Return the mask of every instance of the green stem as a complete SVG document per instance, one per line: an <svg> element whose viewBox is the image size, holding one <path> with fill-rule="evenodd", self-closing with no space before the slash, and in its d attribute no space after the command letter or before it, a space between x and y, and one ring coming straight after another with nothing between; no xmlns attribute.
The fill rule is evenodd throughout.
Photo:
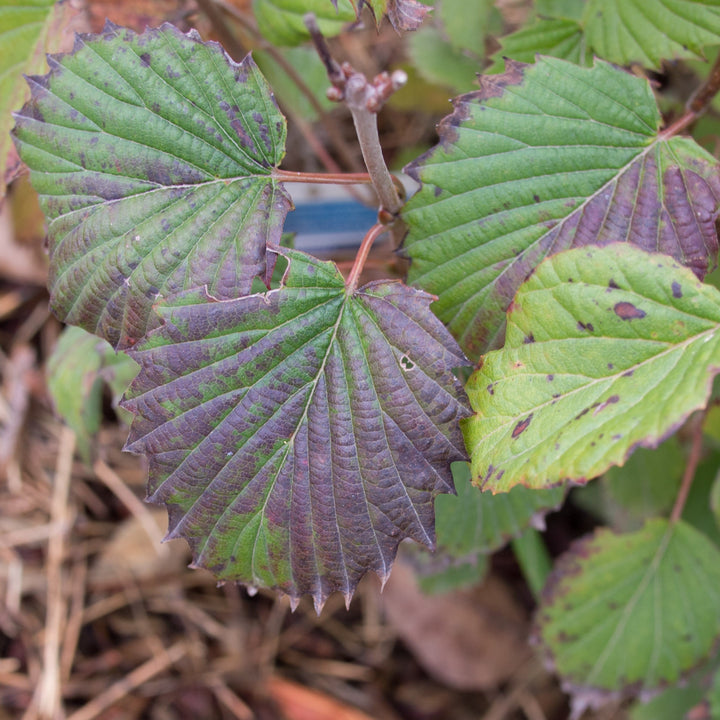
<svg viewBox="0 0 720 720"><path fill-rule="evenodd" d="M541 534L531 526L519 537L513 540L511 546L524 577L535 599L539 600L542 589L552 568L552 561Z"/></svg>

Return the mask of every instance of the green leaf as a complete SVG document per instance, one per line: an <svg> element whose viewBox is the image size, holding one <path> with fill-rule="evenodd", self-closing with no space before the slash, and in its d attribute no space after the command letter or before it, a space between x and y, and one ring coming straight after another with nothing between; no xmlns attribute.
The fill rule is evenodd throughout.
<svg viewBox="0 0 720 720"><path fill-rule="evenodd" d="M407 40L407 46L412 64L424 79L431 83L445 86L456 92L464 92L472 88L476 81L476 77L481 68L478 60L468 56L454 47L442 37L441 32L435 27L428 25L411 34Z"/></svg>
<svg viewBox="0 0 720 720"><path fill-rule="evenodd" d="M574 249L547 259L520 289L508 314L507 340L503 350L489 353L468 382L467 390L476 415L464 423L466 442L471 455L474 481L494 491L506 491L518 484L539 488L553 486L567 479L580 482L600 475L612 465L622 465L630 453L639 446L654 447L679 427L691 412L706 405L714 376L720 369L720 291L699 282L692 273L664 255L649 254L625 243Z"/></svg>
<svg viewBox="0 0 720 720"><path fill-rule="evenodd" d="M272 173L284 154L285 123L262 76L249 56L236 65L216 43L203 43L194 31L185 36L168 24L140 35L108 25L101 35L79 36L72 54L50 58L51 73L30 79L34 96L17 117L16 137L20 154L31 169L31 178L49 222L52 306L60 318L100 335L117 347L131 346L152 326L151 308L160 298L192 286L207 284L209 292L220 299L248 292L255 276L272 270L265 262L265 243L278 244L290 200Z"/></svg>
<svg viewBox="0 0 720 720"><path fill-rule="evenodd" d="M43 40L47 21L50 16L55 0L3 0L0 4L0 197L4 195L7 160L12 145L9 133L12 126L11 111L21 103L27 90L22 78L23 73L28 73L37 53L38 46Z"/></svg>
<svg viewBox="0 0 720 720"><path fill-rule="evenodd" d="M455 112L439 124L440 144L405 169L423 185L402 211L409 230L404 246L411 259L410 282L440 297L433 307L472 359L502 344L506 311L520 283L545 256L575 246L622 240L673 255L701 276L717 258L717 237L714 224L720 192L717 162L690 139L658 135L661 120L648 82L600 61L587 69L553 58L542 58L532 67L510 62L505 74L482 76L480 90L455 99Z"/></svg>
<svg viewBox="0 0 720 720"><path fill-rule="evenodd" d="M461 557L456 557L440 548L433 554L418 546L406 548L404 557L409 561L415 572L421 591L429 595L437 595L480 585L484 579L490 567L489 555L483 554L478 554Z"/></svg>
<svg viewBox="0 0 720 720"><path fill-rule="evenodd" d="M705 694L700 683L695 682L685 687L672 687L662 692L647 702L636 704L630 711L629 720L678 720L678 718L686 718L686 713L703 698Z"/></svg>
<svg viewBox="0 0 720 720"><path fill-rule="evenodd" d="M601 0L588 0L583 19L588 43L599 56L619 64L638 62L649 68L659 68L661 60L703 56L703 47L720 44L720 2L715 0Z"/></svg>
<svg viewBox="0 0 720 720"><path fill-rule="evenodd" d="M429 309L432 297L395 282L379 281L349 294L336 266L288 249L289 268L282 289L222 302L191 292L158 309L165 323L130 354L142 367L124 405L135 414L127 449L148 454L150 461L149 499L169 505L170 537L185 537L193 549L195 565L209 568L221 579L277 588L295 599L309 592L319 609L332 591L341 590L349 600L360 577L370 569L387 578L399 541L407 536L430 546L434 544L433 500L438 493L453 491L450 462L466 458L457 420L469 414L462 387L451 371L467 363L456 344Z"/></svg>
<svg viewBox="0 0 720 720"><path fill-rule="evenodd" d="M327 38L339 34L350 23L356 20L356 12L350 0L288 0L253 0L252 6L259 30L263 37L273 45L282 46L294 46L306 41L310 36L303 19L307 13L314 13L321 31Z"/></svg>
<svg viewBox="0 0 720 720"><path fill-rule="evenodd" d="M623 466L610 468L601 480L608 512L608 519L616 531L629 531L639 529L648 518L669 514L677 497L686 460L677 437L673 436L653 450L640 448L632 454Z"/></svg>
<svg viewBox="0 0 720 720"><path fill-rule="evenodd" d="M535 7L538 15L548 18L561 18L581 21L585 7L585 0L536 0Z"/></svg>
<svg viewBox="0 0 720 720"><path fill-rule="evenodd" d="M501 39L501 49L492 56L493 65L485 71L492 73L503 71L505 65L504 58L511 58L518 61L533 63L537 54L547 55L567 60L576 64L588 66L591 62L591 53L587 47L582 28L576 21L565 19L540 19L535 23Z"/></svg>
<svg viewBox="0 0 720 720"><path fill-rule="evenodd" d="M708 657L720 634L720 551L704 535L682 522L671 524L664 520L653 520L635 534L618 535L604 529L579 541L558 561L544 592L543 600L538 612L538 630L546 652L563 680L576 690L602 690L635 695L643 691L677 683L683 675Z"/></svg>
<svg viewBox="0 0 720 720"><path fill-rule="evenodd" d="M305 95L269 52L261 51L252 51L255 61L270 85L282 108L291 110L301 117L311 121L318 120L318 112ZM297 70L321 107L328 111L337 106L327 98L326 94L329 84L326 68L315 50L309 47L295 47L277 51Z"/></svg>
<svg viewBox="0 0 720 720"><path fill-rule="evenodd" d="M90 462L93 455L93 443L100 428L102 416L102 398L103 384L107 384L111 390L115 404L137 373L139 366L124 353L116 353L109 344L79 328L69 327L64 330L47 364L48 387L57 411L76 434L78 448L85 461Z"/></svg>
<svg viewBox="0 0 720 720"><path fill-rule="evenodd" d="M475 55L478 59L484 57L486 36L491 32L498 32L501 26L501 21L498 11L494 8L494 0L475 0L469 4L466 0L439 0L436 4L434 17L438 26L451 45L456 49L462 51L468 51Z"/></svg>
<svg viewBox="0 0 720 720"><path fill-rule="evenodd" d="M453 474L458 496L442 495L437 498L435 505L438 545L439 550L458 558L491 553L505 545L508 541L521 535L530 524L542 528L544 515L562 504L565 492L562 488L538 491L519 487L507 494L497 495L482 492L471 485L469 467L467 463L453 465Z"/></svg>

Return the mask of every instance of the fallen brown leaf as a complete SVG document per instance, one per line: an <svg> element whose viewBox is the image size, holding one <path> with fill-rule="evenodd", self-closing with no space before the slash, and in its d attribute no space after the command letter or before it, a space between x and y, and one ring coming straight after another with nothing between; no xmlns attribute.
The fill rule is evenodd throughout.
<svg viewBox="0 0 720 720"><path fill-rule="evenodd" d="M420 591L412 568L400 559L395 566L383 594L383 605L388 619L399 636L428 673L449 686L459 690L485 690L493 688L507 680L532 654L526 642L528 623L524 612L502 581L493 575L489 576L479 588L438 595L425 595Z"/></svg>

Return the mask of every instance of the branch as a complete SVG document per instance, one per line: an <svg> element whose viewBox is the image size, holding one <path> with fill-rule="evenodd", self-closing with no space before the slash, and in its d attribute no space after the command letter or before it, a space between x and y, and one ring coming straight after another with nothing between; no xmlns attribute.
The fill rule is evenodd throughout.
<svg viewBox="0 0 720 720"><path fill-rule="evenodd" d="M692 95L686 104L686 113L660 134L660 138L664 139L678 134L696 121L700 116L706 112L712 100L720 90L720 54L714 64L706 80Z"/></svg>
<svg viewBox="0 0 720 720"><path fill-rule="evenodd" d="M670 516L670 522L675 523L679 521L682 515L695 475L702 453L703 425L707 409L694 418L694 426L692 432L692 444L689 457L683 476L680 489Z"/></svg>
<svg viewBox="0 0 720 720"><path fill-rule="evenodd" d="M407 81L407 75L402 71L396 71L391 75L382 72L370 83L362 73L356 71L347 63L340 65L333 58L314 16L310 12L304 19L318 53L325 66L332 86L328 91L328 97L335 101L344 101L350 109L365 163L380 201L381 213L385 211L395 218L403 204L384 159L377 129L377 114L389 97Z"/></svg>

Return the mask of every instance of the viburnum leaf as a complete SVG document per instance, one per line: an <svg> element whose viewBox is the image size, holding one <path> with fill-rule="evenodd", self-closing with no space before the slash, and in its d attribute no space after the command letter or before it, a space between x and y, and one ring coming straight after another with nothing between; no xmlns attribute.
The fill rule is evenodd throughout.
<svg viewBox="0 0 720 720"><path fill-rule="evenodd" d="M57 411L76 434L78 448L84 460L89 463L93 458L93 441L100 428L102 416L102 399L103 383L110 387L113 397L113 404L117 404L121 396L136 374L139 366L124 353L117 353L103 340L77 327L66 327L62 333L54 350L47 363L48 388Z"/></svg>
<svg viewBox="0 0 720 720"><path fill-rule="evenodd" d="M720 2L716 0L626 0L589 0L585 8L583 22L588 43L595 53L606 59L619 64L638 62L649 68L659 68L662 59L685 58L703 56L703 47L720 44Z"/></svg>
<svg viewBox="0 0 720 720"><path fill-rule="evenodd" d="M6 174L9 170L8 158L13 146L9 133L12 126L12 118L11 111L24 101L28 87L22 78L23 73L41 71L45 65L43 48L49 27L53 22L53 15L63 15L64 10L52 0L3 0L0 4L0 198L5 192Z"/></svg>
<svg viewBox="0 0 720 720"><path fill-rule="evenodd" d="M339 34L347 25L356 19L356 11L351 0L311 0L253 0L252 6L259 30L265 39L274 45L283 46L296 46L309 39L310 35L304 23L304 16L308 13L314 14L321 32L327 37Z"/></svg>
<svg viewBox="0 0 720 720"><path fill-rule="evenodd" d="M329 594L339 589L349 600L360 577L370 569L387 578L400 540L407 536L431 547L434 543L433 500L438 493L454 491L450 463L466 456L457 420L470 414L462 387L451 371L467 362L447 331L428 309L433 297L395 282L380 281L349 293L336 266L288 249L289 268L281 289L222 302L190 292L157 309L165 323L129 353L142 367L123 404L135 414L127 449L150 456L149 500L168 504L171 537L185 537L193 549L195 565L208 568L221 579L280 589L294 600L309 592L319 609Z"/></svg>
<svg viewBox="0 0 720 720"><path fill-rule="evenodd" d="M668 514L672 508L679 492L682 476L687 460L686 454L677 436L673 435L655 449L639 448L627 459L624 465L611 467L602 477L573 492L573 503L582 508L619 532L633 531L641 527L647 519Z"/></svg>
<svg viewBox="0 0 720 720"><path fill-rule="evenodd" d="M698 678L693 678L689 683L684 680L679 687L670 687L653 696L649 701L635 703L629 710L628 720L677 720L681 718L687 719L687 713L699 702L703 699L706 694L702 684Z"/></svg>
<svg viewBox="0 0 720 720"><path fill-rule="evenodd" d="M535 10L539 16L547 18L559 18L570 19L579 21L582 18L585 6L585 0L536 0L535 5Z"/></svg>
<svg viewBox="0 0 720 720"><path fill-rule="evenodd" d="M443 38L441 30L433 25L425 25L409 36L407 40L407 51L413 66L425 81L448 88L453 92L463 92L472 88L476 82L477 73L480 68L479 60L470 57Z"/></svg>
<svg viewBox="0 0 720 720"><path fill-rule="evenodd" d="M99 35L79 36L73 53L50 58L51 73L29 79L33 97L18 115L15 136L21 156L31 169L31 178L49 222L52 307L61 319L104 337L117 347L128 347L144 335L153 321L150 308L159 298L204 283L215 297L225 298L248 292L256 275L266 273L265 244L278 244L290 200L272 173L284 155L285 123L262 76L249 56L237 65L216 43L203 43L194 31L185 36L169 24L140 34L110 25Z"/></svg>
<svg viewBox="0 0 720 720"><path fill-rule="evenodd" d="M438 547L449 554L458 557L474 554L488 554L502 547L511 539L518 537L532 524L542 527L545 514L561 506L565 493L564 487L545 490L530 490L521 486L505 494L493 494L481 491L470 483L470 471L467 463L453 466L457 496L445 495L438 497L435 504Z"/></svg>
<svg viewBox="0 0 720 720"><path fill-rule="evenodd" d="M655 447L682 424L690 413L706 405L714 377L720 370L720 291L702 282L666 255L650 254L624 243L602 247L577 248L548 258L520 288L508 314L508 333L503 350L490 352L466 385L476 415L464 422L465 437L472 460L473 480L486 488L503 492L519 484L537 488L554 486L568 479L581 482L599 475L613 465L622 465L632 450L640 446Z"/></svg>
<svg viewBox="0 0 720 720"><path fill-rule="evenodd" d="M573 690L579 703L587 704L602 691L621 696L675 684L690 670L709 657L720 635L720 550L703 535L688 524L657 519L648 522L639 532L622 535L603 529L578 541L558 561L544 590L537 618L538 633L548 657L568 688Z"/></svg>
<svg viewBox="0 0 720 720"><path fill-rule="evenodd" d="M519 487L506 494L483 493L471 485L469 464L465 463L454 463L452 469L457 495L442 494L435 501L437 552L432 555L420 549L411 558L418 573L418 577L422 590L429 593L446 592L455 588L466 587L479 583L487 568L487 559L491 553L505 545L508 541L522 535L529 526L544 527L544 515L560 506L566 493L563 488L537 491Z"/></svg>
<svg viewBox="0 0 720 720"><path fill-rule="evenodd" d="M503 71L505 64L505 58L511 58L515 60L530 63L534 61L537 54L548 55L570 61L576 64L590 65L591 57L582 28L577 21L561 18L542 18L533 24L523 28L501 39L501 49L491 56L495 63L485 71L490 73Z"/></svg>
<svg viewBox="0 0 720 720"><path fill-rule="evenodd" d="M455 112L439 124L440 144L406 168L423 185L402 212L409 229L404 248L412 260L410 282L440 297L433 307L472 359L503 342L505 312L519 285L543 257L574 246L624 241L672 255L702 276L717 259L717 237L714 224L720 191L717 162L690 139L657 134L661 119L648 82L598 60L590 69L546 56L530 67L511 61L505 74L482 76L480 90L455 99Z"/></svg>

